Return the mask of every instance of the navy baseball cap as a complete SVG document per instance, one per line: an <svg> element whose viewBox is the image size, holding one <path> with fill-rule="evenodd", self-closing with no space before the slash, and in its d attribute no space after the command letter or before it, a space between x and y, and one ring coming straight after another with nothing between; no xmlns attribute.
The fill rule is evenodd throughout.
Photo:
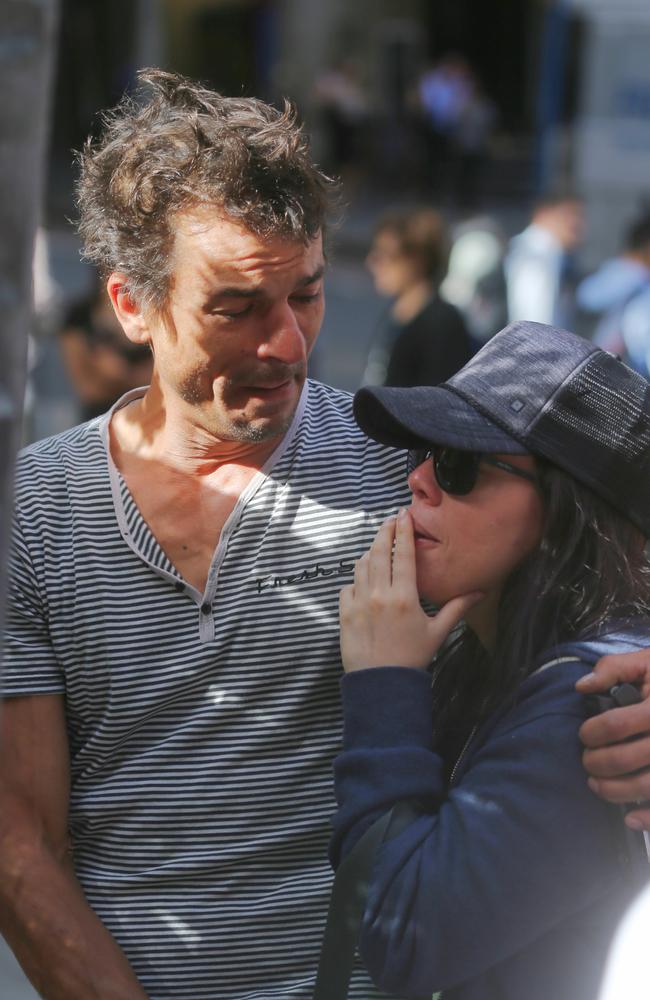
<svg viewBox="0 0 650 1000"><path fill-rule="evenodd" d="M595 492L632 521L646 536L650 536L650 384L640 375L592 343L565 330L538 323L523 321L511 324L495 336L454 376L437 386L407 388L365 387L354 396L354 415L360 427L370 437L387 445L410 449L435 444L479 452L538 455L554 463Z"/></svg>

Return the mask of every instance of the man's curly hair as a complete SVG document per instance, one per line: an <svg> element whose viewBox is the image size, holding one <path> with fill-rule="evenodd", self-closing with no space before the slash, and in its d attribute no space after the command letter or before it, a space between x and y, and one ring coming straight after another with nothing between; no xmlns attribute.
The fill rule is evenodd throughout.
<svg viewBox="0 0 650 1000"><path fill-rule="evenodd" d="M296 119L296 110L286 101L282 112L258 99L225 97L179 75L148 68L137 75L141 85L146 85L154 91L144 103L128 96L103 117L103 133L97 142L89 139L79 155L80 175L77 185L79 228L86 258L94 263L105 278L113 271L125 272L130 293L144 308L162 309L166 304L170 283L175 213L203 204L214 205L261 238L282 237L301 241L305 245L324 230L336 186L311 160L308 142Z"/></svg>

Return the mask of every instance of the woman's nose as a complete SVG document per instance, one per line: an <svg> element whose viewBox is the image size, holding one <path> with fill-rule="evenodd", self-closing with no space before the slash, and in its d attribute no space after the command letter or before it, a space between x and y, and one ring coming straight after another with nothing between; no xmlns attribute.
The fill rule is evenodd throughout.
<svg viewBox="0 0 650 1000"><path fill-rule="evenodd" d="M435 506L439 505L443 496L443 492L438 484L435 475L432 458L428 457L409 474L407 482L413 496L422 499Z"/></svg>

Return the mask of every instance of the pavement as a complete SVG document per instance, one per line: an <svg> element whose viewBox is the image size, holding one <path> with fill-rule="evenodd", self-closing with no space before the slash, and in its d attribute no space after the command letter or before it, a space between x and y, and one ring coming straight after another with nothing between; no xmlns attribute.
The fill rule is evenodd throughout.
<svg viewBox="0 0 650 1000"><path fill-rule="evenodd" d="M0 1000L38 1000L38 995L27 981L2 937L0 937Z"/></svg>

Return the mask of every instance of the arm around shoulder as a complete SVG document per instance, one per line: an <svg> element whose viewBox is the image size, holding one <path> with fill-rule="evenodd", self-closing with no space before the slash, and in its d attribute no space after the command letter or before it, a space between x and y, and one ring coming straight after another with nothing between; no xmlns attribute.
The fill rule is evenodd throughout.
<svg viewBox="0 0 650 1000"><path fill-rule="evenodd" d="M626 821L632 828L650 830L650 807L645 804L650 798L650 648L620 654L608 655L599 660L593 672L582 678L577 685L579 691L584 694L604 693L614 685L625 683L637 684L643 701L626 707L612 709L585 721L580 730L580 736L584 746L583 761L585 769L590 776L590 784L594 792L609 801L617 803L645 803L628 811Z"/></svg>

